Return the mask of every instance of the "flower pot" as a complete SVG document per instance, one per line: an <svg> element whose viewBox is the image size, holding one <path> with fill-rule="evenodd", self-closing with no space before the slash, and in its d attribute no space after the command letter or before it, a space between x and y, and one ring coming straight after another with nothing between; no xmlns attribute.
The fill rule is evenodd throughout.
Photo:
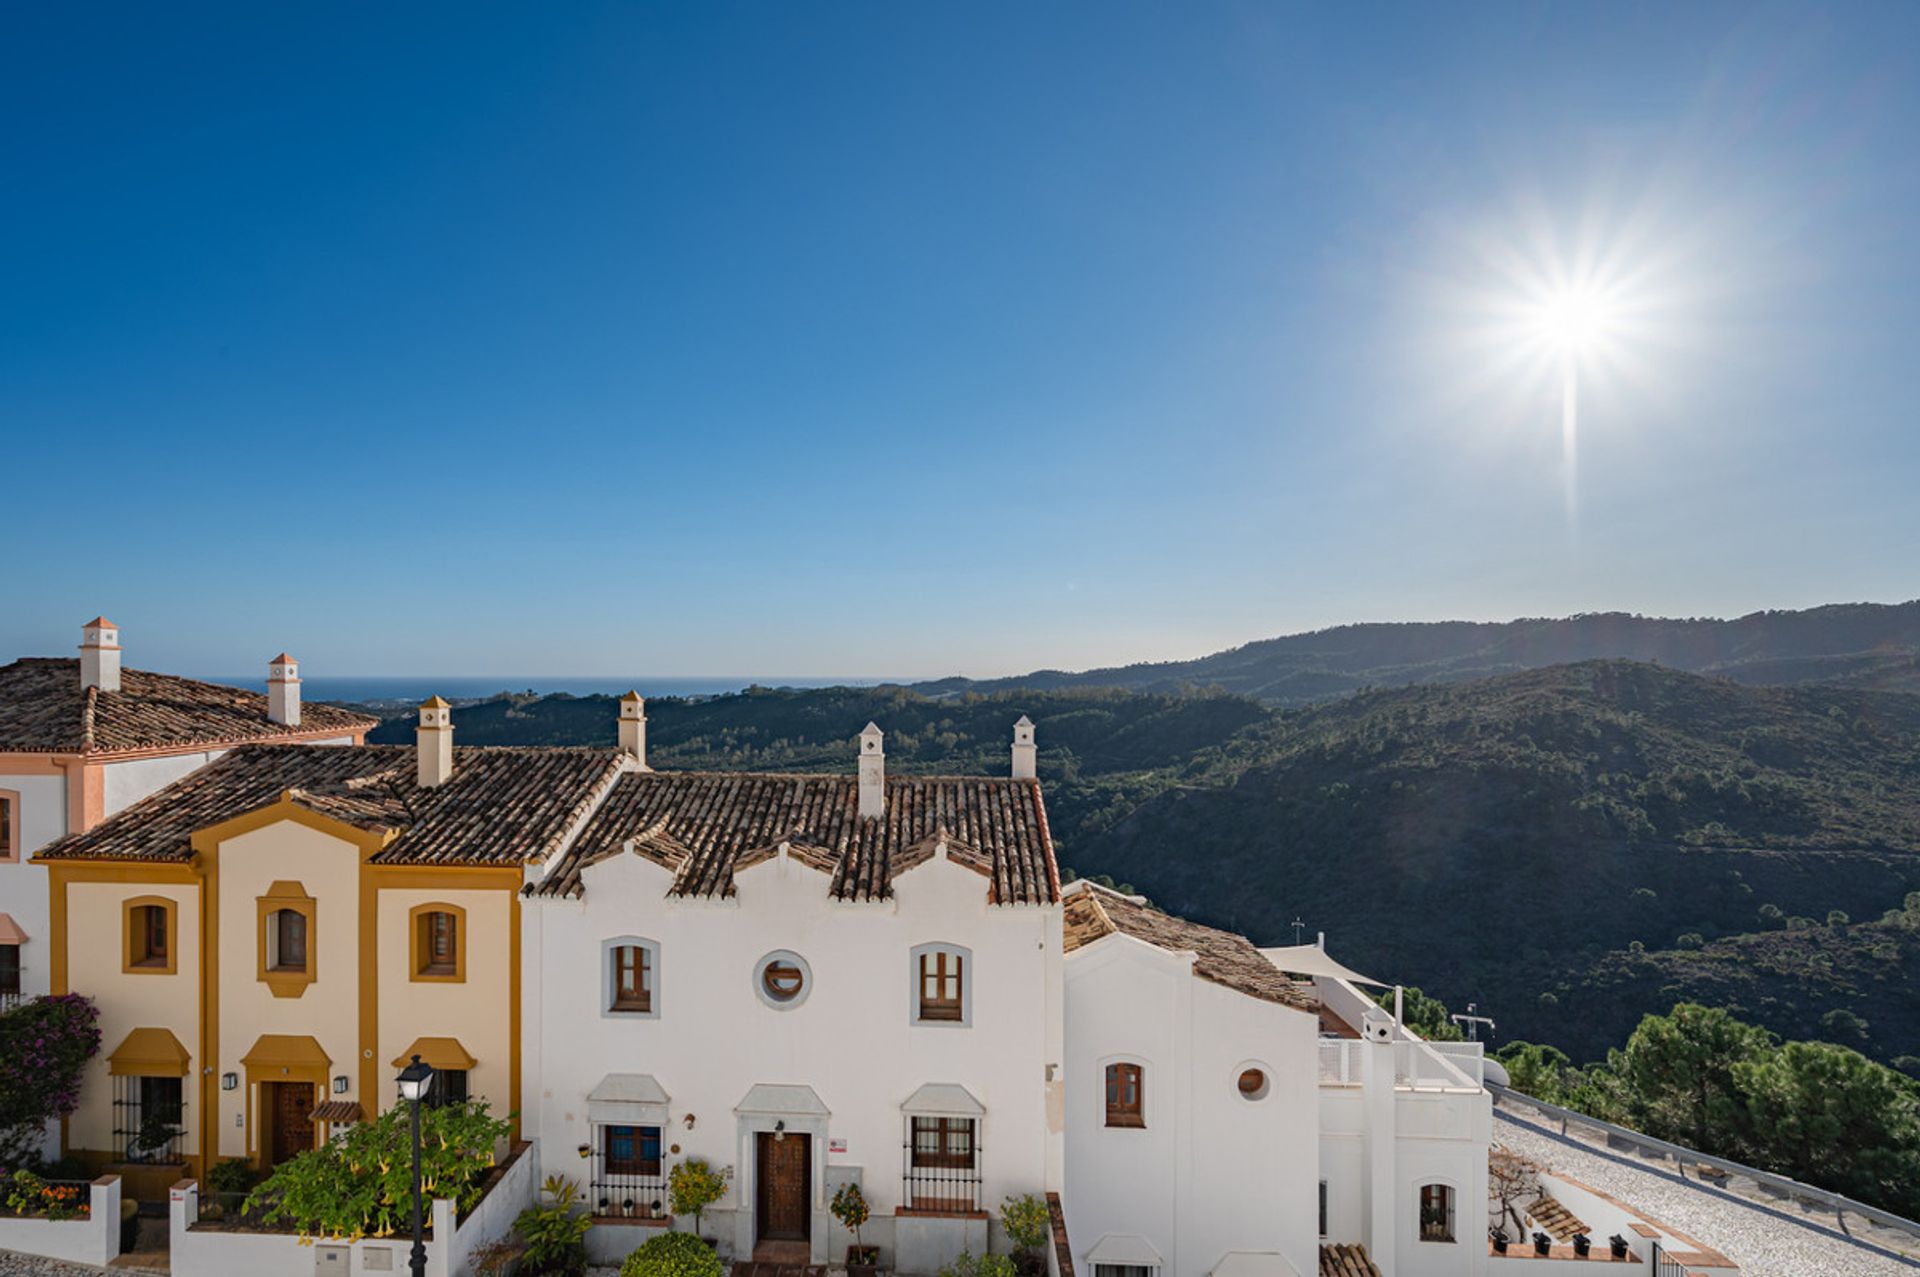
<svg viewBox="0 0 1920 1277"><path fill-rule="evenodd" d="M1509 1239L1502 1229L1495 1228L1490 1231L1490 1237L1494 1253L1499 1254L1508 1253Z"/></svg>
<svg viewBox="0 0 1920 1277"><path fill-rule="evenodd" d="M1551 1237L1543 1232L1534 1232L1533 1237L1534 1246L1536 1255L1544 1257L1550 1254L1552 1242Z"/></svg>
<svg viewBox="0 0 1920 1277"><path fill-rule="evenodd" d="M598 1200L596 1214L603 1216L610 1216L612 1212L610 1199L604 1197Z"/></svg>
<svg viewBox="0 0 1920 1277"><path fill-rule="evenodd" d="M1622 1235L1614 1234L1609 1239L1610 1256L1615 1260L1623 1260L1627 1258L1628 1252L1628 1242Z"/></svg>
<svg viewBox="0 0 1920 1277"><path fill-rule="evenodd" d="M879 1270L879 1247L850 1245L847 1250L847 1277L875 1277Z"/></svg>
<svg viewBox="0 0 1920 1277"><path fill-rule="evenodd" d="M1591 1238L1583 1233L1576 1233L1571 1240L1577 1257L1586 1258L1590 1252L1592 1243Z"/></svg>
<svg viewBox="0 0 1920 1277"><path fill-rule="evenodd" d="M622 1205L623 1215L629 1218L634 1217L636 1206L634 1199L626 1199Z"/></svg>

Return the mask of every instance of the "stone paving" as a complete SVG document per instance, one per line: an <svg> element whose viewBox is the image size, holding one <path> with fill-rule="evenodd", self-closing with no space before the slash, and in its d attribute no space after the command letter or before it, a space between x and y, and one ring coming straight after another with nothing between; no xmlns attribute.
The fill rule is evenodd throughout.
<svg viewBox="0 0 1920 1277"><path fill-rule="evenodd" d="M1678 1177L1671 1162L1648 1159L1580 1139L1577 1125L1572 1140L1496 1107L1492 1140L1624 1201L1651 1217L1719 1250L1740 1265L1743 1277L1913 1277L1920 1272L1920 1241L1907 1234L1867 1229L1864 1221L1849 1217L1849 1228L1886 1248L1906 1250L1912 1257L1903 1260L1864 1246L1837 1231L1832 1215L1814 1215L1789 1202L1763 1198L1756 1185L1748 1184L1756 1199L1741 1195L1738 1182L1729 1189L1710 1188Z"/></svg>

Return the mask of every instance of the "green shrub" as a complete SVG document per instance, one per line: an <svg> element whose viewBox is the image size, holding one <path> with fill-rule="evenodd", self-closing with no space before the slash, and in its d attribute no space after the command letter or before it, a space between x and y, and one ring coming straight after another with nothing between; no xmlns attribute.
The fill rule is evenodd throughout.
<svg viewBox="0 0 1920 1277"><path fill-rule="evenodd" d="M1047 1203L1038 1195L1028 1194L1020 1197L1009 1196L1004 1201L1000 1215L1003 1228L1015 1249L1023 1251L1037 1250L1045 1244L1051 1230L1051 1219Z"/></svg>
<svg viewBox="0 0 1920 1277"><path fill-rule="evenodd" d="M653 1238L627 1256L620 1268L620 1277L721 1277L723 1269L715 1249L694 1234L669 1231Z"/></svg>
<svg viewBox="0 0 1920 1277"><path fill-rule="evenodd" d="M989 1254L976 1257L969 1251L963 1250L953 1263L941 1269L937 1277L1016 1277L1016 1267L1014 1261L1006 1255Z"/></svg>
<svg viewBox="0 0 1920 1277"><path fill-rule="evenodd" d="M259 1175L249 1162L240 1158L231 1158L216 1163L207 1174L208 1187L215 1193L228 1194L244 1194L251 1190L259 1180Z"/></svg>
<svg viewBox="0 0 1920 1277"><path fill-rule="evenodd" d="M552 1175L544 1182L542 1192L548 1203L536 1203L524 1209L516 1219L514 1229L525 1243L525 1271L530 1274L551 1275L555 1277L578 1277L586 1271L588 1259L584 1239L591 1226L591 1217L579 1209L578 1187L565 1176Z"/></svg>
<svg viewBox="0 0 1920 1277"><path fill-rule="evenodd" d="M696 1233L701 1228L704 1208L720 1200L728 1189L730 1171L716 1169L703 1158L688 1158L672 1167L668 1176L670 1208L674 1215L694 1215Z"/></svg>

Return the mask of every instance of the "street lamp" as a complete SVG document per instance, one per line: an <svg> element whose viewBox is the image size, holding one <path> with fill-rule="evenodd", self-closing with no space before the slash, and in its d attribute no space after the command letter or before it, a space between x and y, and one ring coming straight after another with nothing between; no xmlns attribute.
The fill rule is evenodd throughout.
<svg viewBox="0 0 1920 1277"><path fill-rule="evenodd" d="M426 1253L423 1237L421 1151L421 1105L433 1080L434 1070L415 1053L410 1062L399 1074L397 1080L401 1097L412 1104L412 1246L409 1263L413 1277L426 1277Z"/></svg>

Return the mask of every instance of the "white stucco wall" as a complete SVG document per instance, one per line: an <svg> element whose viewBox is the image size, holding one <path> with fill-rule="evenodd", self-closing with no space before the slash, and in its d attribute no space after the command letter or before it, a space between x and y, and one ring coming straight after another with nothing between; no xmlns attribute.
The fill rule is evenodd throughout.
<svg viewBox="0 0 1920 1277"><path fill-rule="evenodd" d="M813 1246L816 1262L827 1257L827 1179L859 1175L879 1223L902 1199L903 1101L927 1082L958 1084L986 1109L979 1130L982 1208L995 1213L1006 1195L1045 1191L1051 1133L1047 1116L1049 1044L1057 1041L1060 969L1059 907L991 907L987 879L969 869L937 858L898 876L891 902L846 905L830 899L828 875L781 856L740 872L736 899L720 901L669 899L670 873L640 857L624 853L585 871L585 899L533 900L526 905L525 1122L545 1150L546 1170L585 1179L589 1168L573 1151L591 1138L585 1097L607 1073L650 1073L671 1097L663 1141L668 1162L695 1155L736 1170L735 1185L705 1228L739 1255L753 1246L753 1129L771 1129L775 1118L736 1116L735 1109L755 1084L810 1086L831 1114L816 1126L791 1120L788 1131L813 1139ZM927 941L953 943L971 951L969 1025L913 1025L910 950ZM603 941L631 935L659 944L655 1018L617 1019L603 1014ZM756 994L753 978L758 959L776 948L795 952L812 968L811 990L798 1006L775 1010ZM889 1244L892 1229L868 1237Z"/></svg>
<svg viewBox="0 0 1920 1277"><path fill-rule="evenodd" d="M102 781L103 815L110 816L217 758L226 751L217 749L108 763L101 767Z"/></svg>
<svg viewBox="0 0 1920 1277"><path fill-rule="evenodd" d="M1112 936L1073 954L1066 962L1065 1036L1067 1111L1065 1208L1077 1271L1093 1272L1091 1253L1109 1235L1143 1238L1160 1256L1163 1277L1205 1277L1228 1251L1278 1252L1301 1274L1317 1271L1318 1094L1315 1056L1316 1020L1309 1014L1258 1000L1192 976L1190 959L1123 936ZM1104 1068L1118 1059L1143 1065L1144 1130L1105 1126ZM1259 1101L1241 1097L1235 1082L1247 1066L1267 1072L1270 1091Z"/></svg>
<svg viewBox="0 0 1920 1277"><path fill-rule="evenodd" d="M21 991L28 996L50 992L49 899L46 869L30 861L31 852L67 833L67 783L65 775L0 775L0 788L20 795L20 845L16 859L0 864L0 911L10 915L29 937L20 954L22 966Z"/></svg>

